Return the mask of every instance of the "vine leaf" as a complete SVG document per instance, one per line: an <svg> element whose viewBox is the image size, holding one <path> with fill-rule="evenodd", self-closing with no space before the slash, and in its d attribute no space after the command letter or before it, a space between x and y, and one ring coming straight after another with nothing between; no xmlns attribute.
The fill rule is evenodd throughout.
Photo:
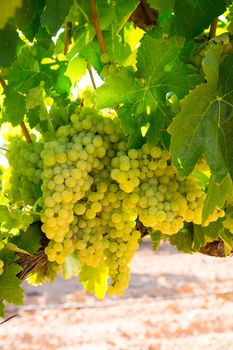
<svg viewBox="0 0 233 350"><path fill-rule="evenodd" d="M229 174L228 174L220 184L218 184L215 182L213 177L211 177L210 182L208 188L207 196L204 203L204 206L202 214L202 223L203 225L208 218L210 214L211 215L216 207L221 208L223 207L227 198L232 195L232 183L231 178Z"/></svg>
<svg viewBox="0 0 233 350"><path fill-rule="evenodd" d="M207 227L204 227L200 225L194 225L194 232L193 243L192 247L193 251L199 251L201 247L202 246L209 242L212 242L218 239L218 237L222 235L224 231L224 229L223 225L221 221L218 220L215 222L210 223Z"/></svg>
<svg viewBox="0 0 233 350"><path fill-rule="evenodd" d="M233 79L231 79L233 72L233 54L225 57L218 67L217 63L220 59L216 59L216 63L212 65L211 71L206 71L207 83L199 85L192 92L181 101L181 111L174 119L168 130L172 136L170 150L172 154L174 164L177 168L182 176L187 176L193 169L198 160L203 153L210 167L212 173L216 182L219 183L225 178L228 172L233 178L233 165L232 161L233 153L233 137L232 133L233 127ZM211 55L213 56L213 49L216 56L220 57L220 51L215 48L211 49ZM218 70L220 74L212 73ZM217 74L219 78L216 80Z"/></svg>
<svg viewBox="0 0 233 350"><path fill-rule="evenodd" d="M117 32L121 30L124 25L128 20L131 14L136 8L139 3L139 0L132 0L127 2L124 0L118 0L117 2L111 1L110 2L105 0L98 3L98 7L100 20L100 26L102 30L106 30L110 28L114 27L114 31Z"/></svg>
<svg viewBox="0 0 233 350"><path fill-rule="evenodd" d="M46 0L45 8L43 14L42 12L41 21L42 26L45 26L52 35L55 35L60 27L61 27L73 4L74 0Z"/></svg>
<svg viewBox="0 0 233 350"><path fill-rule="evenodd" d="M5 28L0 30L0 53L1 51L0 60L0 66L5 67L10 67L13 62L16 58L17 50L17 46L21 41L19 38L18 34L15 27L9 24L8 24L4 27Z"/></svg>
<svg viewBox="0 0 233 350"><path fill-rule="evenodd" d="M157 143L160 136L160 130L170 124L171 112L166 103L166 94L171 91L180 98L184 97L196 84L200 83L200 78L194 69L184 65L179 59L179 55L182 43L174 39L154 39L146 34L138 51L137 60L137 73L135 74L131 68L123 68L121 71L106 78L106 83L96 90L96 96L97 108L113 107L119 105L124 107L128 112L127 119L122 122L124 132L128 134L131 128L140 128L149 122L150 126L148 130L148 135L150 135L150 142ZM118 113L124 118L125 114Z"/></svg>
<svg viewBox="0 0 233 350"><path fill-rule="evenodd" d="M220 15L226 10L225 1L223 0L175 0L173 24L174 26L173 30L179 35L183 36L187 38L193 38L199 34L205 29L208 28L213 19L214 18Z"/></svg>
<svg viewBox="0 0 233 350"><path fill-rule="evenodd" d="M152 8L158 10L160 15L166 12L168 12L172 10L174 5L174 0L148 0L148 2Z"/></svg>
<svg viewBox="0 0 233 350"><path fill-rule="evenodd" d="M38 224L39 223L34 223L28 227L26 231L21 230L19 235L16 236L11 239L11 244L13 244L19 249L27 250L25 251L30 254L34 254L40 248L41 232L40 228Z"/></svg>
<svg viewBox="0 0 233 350"><path fill-rule="evenodd" d="M79 266L80 263L78 257L76 253L72 253L67 257L66 258L62 266L62 275L64 279L69 279L74 276L78 276Z"/></svg>
<svg viewBox="0 0 233 350"><path fill-rule="evenodd" d="M231 254L233 247L233 237L232 233L227 230L223 230L225 231L220 232L220 238L223 240L224 244L225 255L227 256Z"/></svg>
<svg viewBox="0 0 233 350"><path fill-rule="evenodd" d="M87 292L93 292L95 296L99 298L99 299L103 299L104 296L107 290L107 284L108 270L106 266L102 265L96 268L91 267L84 264L81 268L79 274L79 282L82 283Z"/></svg>
<svg viewBox="0 0 233 350"><path fill-rule="evenodd" d="M19 265L13 264L5 267L4 268L3 273L0 277L0 296L4 298L7 302L12 303L16 305L21 305L23 302L23 290L20 286L21 282L17 275L22 269Z"/></svg>
<svg viewBox="0 0 233 350"><path fill-rule="evenodd" d="M25 96L21 94L17 93L13 93L8 95L7 96L5 102L5 109L4 118L5 120L7 116L7 120L11 122L13 126L15 126L19 124L23 119L26 112L25 100Z"/></svg>

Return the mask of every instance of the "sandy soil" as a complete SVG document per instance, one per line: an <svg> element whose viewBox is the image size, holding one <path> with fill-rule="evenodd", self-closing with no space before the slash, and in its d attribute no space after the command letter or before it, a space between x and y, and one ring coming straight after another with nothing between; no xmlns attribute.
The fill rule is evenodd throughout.
<svg viewBox="0 0 233 350"><path fill-rule="evenodd" d="M31 287L25 284L26 294L25 307L20 308L8 307L7 316L17 313L17 316L0 326L0 350L139 350L230 350L233 342L233 258L221 259L198 255L184 255L177 252L174 248L164 245L156 253L152 251L149 243L144 242L132 263L132 277L130 287L122 298L107 298L103 301L98 301L92 296L86 294L76 280L64 281L59 277L54 284L49 284L39 287Z"/></svg>

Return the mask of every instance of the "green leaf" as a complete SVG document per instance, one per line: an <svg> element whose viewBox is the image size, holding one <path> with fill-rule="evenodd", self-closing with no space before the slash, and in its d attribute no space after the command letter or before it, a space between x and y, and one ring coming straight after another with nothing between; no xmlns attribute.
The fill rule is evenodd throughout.
<svg viewBox="0 0 233 350"><path fill-rule="evenodd" d="M42 26L45 26L51 34L55 35L63 23L70 10L70 9L73 4L74 0L46 0L46 3L44 11L41 17L41 22Z"/></svg>
<svg viewBox="0 0 233 350"><path fill-rule="evenodd" d="M168 130L172 136L170 150L172 154L174 164L177 168L182 176L187 176L193 169L202 154L204 155L211 170L216 182L219 183L225 178L228 172L233 178L233 165L232 161L233 155L233 136L232 132L233 128L233 79L229 78L233 75L233 53L224 58L219 67L219 77L218 82L215 81L216 77L216 73L206 72L207 77L212 82L200 85L181 101L181 111L174 119ZM216 58L216 65L212 66L212 71L218 71L217 60ZM212 56L213 50L218 57L220 53L214 48L210 50ZM212 58L211 62L215 62Z"/></svg>
<svg viewBox="0 0 233 350"><path fill-rule="evenodd" d="M200 226L199 225L199 230L201 230L205 237L206 235L208 242L210 242L218 239L221 234L224 230L224 228L223 224L221 220L216 220L218 221L212 222L207 226L204 227Z"/></svg>
<svg viewBox="0 0 233 350"><path fill-rule="evenodd" d="M26 45L21 51L17 59L11 68L8 79L8 85L6 89L7 93L11 94L14 93L20 92L23 94L27 93L29 89L39 85L41 78L40 67L39 63L33 53L32 49ZM35 50L34 46L33 50Z"/></svg>
<svg viewBox="0 0 233 350"><path fill-rule="evenodd" d="M78 56L76 56L69 62L66 70L65 73L66 76L69 77L72 82L77 82L85 75L87 67L87 63L85 59Z"/></svg>
<svg viewBox="0 0 233 350"><path fill-rule="evenodd" d="M3 192L0 192L0 205L3 206L10 204L9 203L9 199L5 196Z"/></svg>
<svg viewBox="0 0 233 350"><path fill-rule="evenodd" d="M11 0L10 2L7 0L1 0L1 4L0 21L0 28L3 28L5 25L9 17L13 16L17 8L21 6L22 2L22 0Z"/></svg>
<svg viewBox="0 0 233 350"><path fill-rule="evenodd" d="M19 248L14 244L10 242L9 241L6 245L6 248L15 252L21 253L25 254L30 255L26 250Z"/></svg>
<svg viewBox="0 0 233 350"><path fill-rule="evenodd" d="M153 8L159 11L159 14L164 14L162 13L168 12L172 10L174 5L174 0L148 0L148 2L152 8Z"/></svg>
<svg viewBox="0 0 233 350"><path fill-rule="evenodd" d="M82 283L87 292L93 292L95 296L99 298L99 299L103 299L104 296L107 290L107 286L108 268L104 265L100 265L99 267L95 268L88 266L84 263L81 267L79 274L79 282Z"/></svg>
<svg viewBox="0 0 233 350"><path fill-rule="evenodd" d="M17 46L21 41L19 38L18 34L15 27L9 24L7 24L4 29L0 29L0 53L1 51L0 58L0 66L5 67L10 67L13 62L16 58L17 52Z"/></svg>
<svg viewBox="0 0 233 350"><path fill-rule="evenodd" d="M179 55L182 44L178 41L174 39L154 39L147 35L144 38L137 54L137 79L132 69L126 68L106 78L105 84L96 90L96 96L97 108L113 107L119 105L124 107L128 112L127 121L121 123L125 126L123 131L128 134L130 129L140 128L149 122L150 127L148 133L151 142L156 143L161 135L161 130L169 125L171 116L171 111L166 102L166 93L173 92L180 98L184 97L194 86L200 82L200 78L194 69L184 65L179 59Z"/></svg>
<svg viewBox="0 0 233 350"><path fill-rule="evenodd" d="M19 265L13 264L5 267L4 268L3 273L0 277L0 296L10 303L14 303L16 305L21 305L23 302L23 290L20 286L21 282L17 275L22 269Z"/></svg>
<svg viewBox="0 0 233 350"><path fill-rule="evenodd" d="M1 234L5 236L18 234L19 230L21 229L25 231L28 227L32 223L34 219L33 216L18 209L14 209L6 207L7 206L0 205L0 227L2 230Z"/></svg>
<svg viewBox="0 0 233 350"><path fill-rule="evenodd" d="M160 232L156 231L152 231L151 236L153 249L154 251L158 249L160 244L162 234Z"/></svg>
<svg viewBox="0 0 233 350"><path fill-rule="evenodd" d="M108 30L113 28L116 33L120 30L122 29L122 28L128 20L133 11L134 11L139 3L139 0L132 0L127 2L123 0L113 1L114 0L107 1L109 0L102 1L104 0L100 1L99 0L98 7L100 22L100 26L102 30Z"/></svg>
<svg viewBox="0 0 233 350"><path fill-rule="evenodd" d="M199 251L202 245L203 246L205 243L205 236L203 231L203 227L200 225L194 225L193 242L192 246L192 250L195 252Z"/></svg>
<svg viewBox="0 0 233 350"><path fill-rule="evenodd" d="M212 242L219 239L218 238L223 234L224 230L224 228L221 220L217 220L217 221L210 223L208 226L204 227L200 225L194 225L194 238L193 245L192 247L194 251L199 251L200 247L210 242Z"/></svg>
<svg viewBox="0 0 233 350"><path fill-rule="evenodd" d="M178 251L184 252L185 253L192 254L193 252L193 242L194 236L191 231L185 228L176 234L168 236L168 239L171 245L176 247Z"/></svg>
<svg viewBox="0 0 233 350"><path fill-rule="evenodd" d="M69 279L74 276L78 276L79 272L79 265L80 265L77 254L76 253L72 253L67 257L66 258L62 266L62 275L64 279Z"/></svg>
<svg viewBox="0 0 233 350"><path fill-rule="evenodd" d="M41 245L40 242L42 234L41 232L40 225L37 223L33 223L28 227L26 231L20 231L19 235L12 238L11 240L11 244L14 244L18 249L22 249L26 251L26 253L33 254L38 251Z"/></svg>
<svg viewBox="0 0 233 350"><path fill-rule="evenodd" d="M225 2L222 0L175 0L174 11L174 28L171 28L178 34L187 38L193 38L199 34L205 29L208 28L213 19L224 13L226 9Z"/></svg>
<svg viewBox="0 0 233 350"><path fill-rule="evenodd" d="M230 232L226 230L221 232L220 237L223 240L224 244L225 254L226 256L230 255L233 249L233 236L231 232L230 234Z"/></svg>
<svg viewBox="0 0 233 350"><path fill-rule="evenodd" d="M18 28L22 31L29 40L32 41L36 34L38 33L40 24L40 17L43 10L45 4L45 0L23 0L22 2L22 6L16 10L15 18L16 18Z"/></svg>
<svg viewBox="0 0 233 350"><path fill-rule="evenodd" d="M13 127L19 124L23 119L25 114L26 114L25 97L24 95L17 93L13 93L11 94L7 94L5 101L5 108L4 119L12 123Z"/></svg>
<svg viewBox="0 0 233 350"><path fill-rule="evenodd" d="M213 177L211 177L210 181L206 198L204 204L202 215L202 223L203 225L208 218L210 214L211 215L216 207L219 208L223 208L228 197L232 196L233 193L232 182L229 174L228 174L220 184L218 184L215 182Z"/></svg>

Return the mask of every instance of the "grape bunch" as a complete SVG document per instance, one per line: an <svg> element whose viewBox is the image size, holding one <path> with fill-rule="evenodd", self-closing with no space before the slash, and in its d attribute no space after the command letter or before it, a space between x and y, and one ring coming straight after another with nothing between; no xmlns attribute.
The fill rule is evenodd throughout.
<svg viewBox="0 0 233 350"><path fill-rule="evenodd" d="M96 270L102 268L108 272L108 293L121 295L128 286L130 275L129 265L139 245L141 234L138 228L138 221L147 228L169 235L177 234L183 227L185 221L201 224L203 206L206 195L201 189L193 174L182 180L172 165L169 152L159 147L145 144L139 149L127 149L127 138L122 133L119 119L110 114L106 116L99 115L95 110L84 106L79 114L75 113L71 115L69 123L61 126L53 133L46 134L44 142L40 141L28 146L20 137L12 138L9 150L10 174L8 174L12 197L16 200L23 200L28 204L35 204L34 188L41 184L42 196L39 200L41 208L40 217L42 224L41 229L49 241L45 250L49 263L56 267L61 266L70 255L74 254L79 261L80 271L86 267ZM224 211L216 208L205 224L206 225L224 215ZM15 149L19 150L17 155Z"/></svg>

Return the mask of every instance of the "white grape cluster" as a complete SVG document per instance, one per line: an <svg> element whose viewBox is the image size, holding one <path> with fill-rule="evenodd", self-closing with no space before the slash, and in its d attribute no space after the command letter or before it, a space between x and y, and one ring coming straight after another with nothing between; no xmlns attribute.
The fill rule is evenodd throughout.
<svg viewBox="0 0 233 350"><path fill-rule="evenodd" d="M58 128L56 135L56 141L45 142L44 149L41 154L44 164L42 189L43 193L43 212L41 216L42 230L50 240L49 244L45 251L48 256L49 261L62 264L67 256L75 251L81 263L96 268L103 263L108 269L111 280L108 291L111 294L115 293L122 294L128 285L129 277L129 270L128 265L138 247L138 241L141 233L135 229L137 216L135 196L130 195L123 191L116 182L111 179L112 160L118 153L126 150L126 143L121 131L118 119L103 118L95 114L86 116L84 112L83 117L76 114L71 115L71 124Z"/></svg>
<svg viewBox="0 0 233 350"><path fill-rule="evenodd" d="M29 145L19 135L10 139L8 154L11 171L7 173L11 199L18 201L22 200L27 204L33 205L37 199L34 193L35 187L41 184L42 198L37 202L42 208L41 214L42 230L49 240L48 246L44 249L49 261L56 267L62 265L67 257L74 253L80 262L80 270L86 266L95 269L103 268L109 272L108 293L121 295L128 286L130 275L129 265L139 245L140 233L137 229L138 219L145 227L171 235L177 233L183 226L185 221L201 224L203 206L206 195L200 188L198 183L193 175L181 180L172 164L169 152L158 147L144 144L141 149L127 149L127 140L121 131L119 118L99 116L95 110L83 107L81 114L72 113L69 124L59 127L55 134L48 134L45 142L35 142ZM205 225L224 215L224 210L215 209Z"/></svg>
<svg viewBox="0 0 233 350"><path fill-rule="evenodd" d="M43 148L43 142L35 142L29 145L20 135L16 135L9 138L8 143L8 150L7 155L10 167L9 165L7 171L4 175L3 181L4 185L4 189L8 194L11 199L16 202L18 201L22 201L30 205L34 204L36 200L36 196L34 192L36 184L40 183L43 164L40 154Z"/></svg>
<svg viewBox="0 0 233 350"><path fill-rule="evenodd" d="M136 228L137 218L141 221L143 225L166 234L176 234L183 226L185 221L192 221L197 224L201 224L201 217L205 193L201 191L197 182L194 177L190 176L184 180L179 179L176 170L172 165L169 152L160 148L146 144L139 150L134 149L128 150L126 140L120 129L119 119L100 116L95 112L85 108L82 113L72 115L70 124L58 128L54 139L45 143L44 148L41 154L44 168L42 173L43 211L41 217L43 231L50 241L45 251L49 261L62 264L67 256L75 251L81 264L96 268L103 266L107 267L110 279L108 287L108 294L122 294L128 285L130 274L129 265L139 244L140 233ZM223 211L216 209L208 222L216 220L220 216L224 215Z"/></svg>
<svg viewBox="0 0 233 350"><path fill-rule="evenodd" d="M198 183L193 174L183 180L180 179L175 169L171 164L170 153L166 150L162 150L156 146L151 146L144 144L140 150L131 150L118 154L118 156L112 159L112 163L113 169L110 176L115 180L124 191L138 197L138 204L137 206L139 219L144 226L160 231L165 234L176 234L183 226L185 221L197 224L201 224L202 220L202 211L204 202L206 195L200 188ZM224 216L224 211L215 209L212 215L210 216L205 224L206 226L211 222L217 220L218 217Z"/></svg>

